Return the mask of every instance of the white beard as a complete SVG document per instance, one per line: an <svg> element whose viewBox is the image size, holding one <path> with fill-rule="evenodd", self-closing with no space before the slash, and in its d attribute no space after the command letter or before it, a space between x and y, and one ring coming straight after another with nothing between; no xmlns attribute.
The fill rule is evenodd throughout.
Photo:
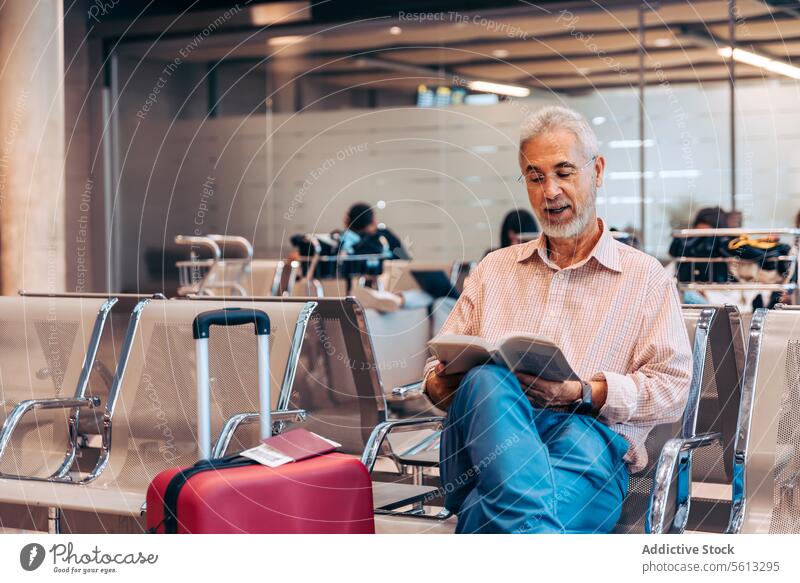
<svg viewBox="0 0 800 583"><path fill-rule="evenodd" d="M595 207L594 203L597 189L593 185L591 199L587 201L579 210L578 214L568 223L551 223L549 219L541 209L534 209L543 233L547 236L558 238L569 238L577 236L585 230L595 214Z"/></svg>

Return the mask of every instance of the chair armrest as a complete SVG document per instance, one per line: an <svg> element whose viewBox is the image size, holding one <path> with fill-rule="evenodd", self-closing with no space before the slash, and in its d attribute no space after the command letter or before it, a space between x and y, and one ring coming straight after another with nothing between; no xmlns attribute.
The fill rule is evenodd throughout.
<svg viewBox="0 0 800 583"><path fill-rule="evenodd" d="M691 454L696 449L718 442L722 437L719 432L699 434L690 438L673 438L667 441L662 450L656 466L653 482L653 489L648 518L649 526L646 531L656 534L661 534L665 533L666 510L670 487L677 467L679 483L676 501L678 508L672 530L682 533L687 522L691 490Z"/></svg>
<svg viewBox="0 0 800 583"><path fill-rule="evenodd" d="M372 432L364 450L361 460L369 472L371 473L384 442L390 433L396 430L416 430L426 426L433 426L440 430L445 417L427 417L415 419L406 419L386 421L376 426Z"/></svg>
<svg viewBox="0 0 800 583"><path fill-rule="evenodd" d="M68 409L76 409L85 407L92 408L99 406L101 400L97 397L73 397L69 398L31 399L19 402L12 410L6 419L0 431L0 459L3 456L13 433L13 432L25 414L33 410Z"/></svg>
<svg viewBox="0 0 800 583"><path fill-rule="evenodd" d="M391 394L393 400L404 400L410 398L421 396L423 393L423 381L417 381L393 388Z"/></svg>
<svg viewBox="0 0 800 583"><path fill-rule="evenodd" d="M224 457L226 453L235 432L242 425L258 423L260 419L260 413L241 413L232 416L227 420L213 449L212 454L212 458ZM273 425L289 422L304 422L307 418L307 411L300 409L294 410L284 410L272 411L270 414Z"/></svg>

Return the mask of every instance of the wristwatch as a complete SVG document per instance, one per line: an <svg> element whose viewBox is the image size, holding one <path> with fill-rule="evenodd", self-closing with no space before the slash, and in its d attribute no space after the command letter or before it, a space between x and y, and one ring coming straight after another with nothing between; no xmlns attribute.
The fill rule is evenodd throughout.
<svg viewBox="0 0 800 583"><path fill-rule="evenodd" d="M580 381L581 383L582 395L580 399L574 402L573 407L573 412L578 414L587 415L591 415L593 412L592 385L586 381Z"/></svg>

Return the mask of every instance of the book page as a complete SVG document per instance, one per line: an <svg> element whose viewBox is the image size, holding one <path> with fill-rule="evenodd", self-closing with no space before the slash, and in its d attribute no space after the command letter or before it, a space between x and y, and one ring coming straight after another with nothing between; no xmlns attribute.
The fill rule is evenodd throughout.
<svg viewBox="0 0 800 583"><path fill-rule="evenodd" d="M467 372L474 367L494 361L494 351L492 346L485 340L479 337L464 335L439 335L427 343L436 358L445 364L447 373L452 374Z"/></svg>
<svg viewBox="0 0 800 583"><path fill-rule="evenodd" d="M559 348L546 338L532 335L514 335L503 339L497 352L502 358L505 364L511 370L537 376L544 379L554 381L580 380Z"/></svg>

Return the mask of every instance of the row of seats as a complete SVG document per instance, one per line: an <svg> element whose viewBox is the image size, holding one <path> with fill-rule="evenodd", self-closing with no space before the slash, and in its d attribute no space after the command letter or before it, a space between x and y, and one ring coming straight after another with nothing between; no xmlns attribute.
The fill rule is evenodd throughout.
<svg viewBox="0 0 800 583"><path fill-rule="evenodd" d="M373 428L387 419L385 403L363 309L352 299L269 298L252 300L171 300L139 297L0 297L0 317L3 321L0 351L0 379L3 395L0 465L0 519L4 528L47 528L47 509L59 509L60 528L68 532L141 531L146 488L152 477L166 468L191 464L197 460L195 358L191 324L197 314L221 307L247 306L267 311L272 323L270 367L275 420L287 427L304 419L308 428L342 443L342 452L360 456ZM257 352L250 332L244 327L217 330L210 340L212 391L212 433L217 439L216 456L257 444ZM375 505L392 507L419 490L401 485L375 486Z"/></svg>
<svg viewBox="0 0 800 583"><path fill-rule="evenodd" d="M196 461L194 349L190 324L198 313L224 305L261 308L271 315L271 375L276 421L285 427L298 423L343 444L342 452L360 456L373 474L378 531L448 532L455 522L441 509L437 441L442 418L435 416L389 419L382 381L365 312L353 298L258 298L169 300L136 296L44 296L0 297L0 381L3 423L0 441L0 517L2 527L46 529L48 514L67 532L141 531L145 488L153 475L166 468ZM654 429L647 442L651 465L633 478L617 532L705 530L736 532L798 532L800 437L797 431L800 311L789 308L755 312L745 352L740 316L734 307L684 307L684 317L693 342L695 375L683 422ZM255 344L246 329L223 329L210 340L215 455L238 450L258 442L255 430L257 395Z"/></svg>

